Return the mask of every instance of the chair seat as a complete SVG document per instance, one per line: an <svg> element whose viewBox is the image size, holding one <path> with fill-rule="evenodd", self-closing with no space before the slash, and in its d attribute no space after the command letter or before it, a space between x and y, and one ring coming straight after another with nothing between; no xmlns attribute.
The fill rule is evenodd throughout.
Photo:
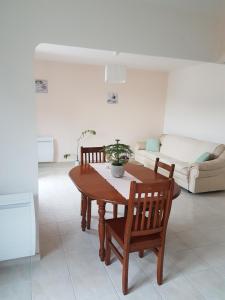
<svg viewBox="0 0 225 300"><path fill-rule="evenodd" d="M150 235L137 237L131 237L130 246L130 250L131 252L136 251L140 249L140 247L144 249L156 248L160 246L161 244L160 233ZM111 230L113 236L122 248L124 244L125 227L126 223L126 218L124 217L119 217L121 218L113 219L107 219L106 222L106 226L109 226ZM135 219L134 217L133 225L134 225Z"/></svg>

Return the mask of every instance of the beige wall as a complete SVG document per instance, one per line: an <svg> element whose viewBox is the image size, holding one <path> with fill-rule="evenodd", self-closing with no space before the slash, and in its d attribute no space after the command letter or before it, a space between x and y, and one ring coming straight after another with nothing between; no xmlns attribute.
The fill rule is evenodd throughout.
<svg viewBox="0 0 225 300"><path fill-rule="evenodd" d="M104 83L104 67L53 62L35 61L35 79L48 79L49 90L48 94L36 94L37 100L38 134L41 136L54 136L56 153L55 157L56 161L63 161L63 155L66 153L75 153L76 139L84 129L95 129L98 135L85 138L84 144L89 145L104 145L113 142L115 138L120 138L122 142L127 143L133 146L137 140L142 140L152 135L156 136L162 133L164 116L164 111L167 83L167 73L136 70L129 69L127 73L127 83L110 85ZM114 91L119 93L119 104L106 104L106 96L108 91Z"/></svg>

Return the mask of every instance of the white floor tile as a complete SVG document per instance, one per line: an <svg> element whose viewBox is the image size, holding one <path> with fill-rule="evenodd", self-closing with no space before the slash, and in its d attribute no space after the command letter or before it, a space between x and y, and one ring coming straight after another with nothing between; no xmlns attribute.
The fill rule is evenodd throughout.
<svg viewBox="0 0 225 300"><path fill-rule="evenodd" d="M151 251L145 251L144 257L140 259L136 253L135 257L138 264L141 268L144 273L150 278L152 282L156 282L157 280L157 258L155 254ZM181 272L176 263L171 258L166 252L164 258L163 278L163 282L167 282L172 280L180 276L181 276Z"/></svg>
<svg viewBox="0 0 225 300"><path fill-rule="evenodd" d="M20 258L22 259L17 259L13 260L5 261L0 262L0 287L3 286L8 285L14 282L15 283L21 283L30 281L31 277L31 259L29 258Z"/></svg>
<svg viewBox="0 0 225 300"><path fill-rule="evenodd" d="M194 249L194 252L205 261L212 267L225 267L225 243L216 243L218 244L209 245L211 246L202 247Z"/></svg>
<svg viewBox="0 0 225 300"><path fill-rule="evenodd" d="M193 288L193 285L188 282L189 281L182 277L180 277L165 283L160 286L156 284L155 284L157 291L161 294L162 298L162 299L169 300L197 300L206 300L203 296L197 289Z"/></svg>
<svg viewBox="0 0 225 300"><path fill-rule="evenodd" d="M46 239L47 239L53 236L58 236L59 234L58 226L57 222L53 222L51 223L46 223L40 224L39 229L39 233L41 238Z"/></svg>
<svg viewBox="0 0 225 300"><path fill-rule="evenodd" d="M213 243L209 240L206 232L202 232L202 231L196 228L197 229L185 230L187 231L177 232L176 234L179 239L186 245L188 249L191 249L203 246L207 246Z"/></svg>
<svg viewBox="0 0 225 300"><path fill-rule="evenodd" d="M195 273L189 274L187 277L190 282L194 288L198 290L205 298L207 300L221 300L225 299L225 278L213 270L211 269Z"/></svg>
<svg viewBox="0 0 225 300"><path fill-rule="evenodd" d="M78 221L77 218L78 220L77 216L75 220L64 221L62 222L58 222L58 227L59 233L61 236L64 235L74 235L78 233L80 233L81 229L81 222L80 217Z"/></svg>
<svg viewBox="0 0 225 300"><path fill-rule="evenodd" d="M210 267L207 262L195 253L194 250L181 250L183 251L174 252L170 252L169 256L178 269L180 274L184 274L196 272L208 269Z"/></svg>
<svg viewBox="0 0 225 300"><path fill-rule="evenodd" d="M59 275L50 277L49 276L48 280L39 278L40 279L33 279L32 282L32 300L48 300L52 299L57 300L76 300L75 295L71 280L69 276Z"/></svg>
<svg viewBox="0 0 225 300"><path fill-rule="evenodd" d="M41 252L42 256L40 260L36 259L32 260L32 295L34 300L50 299L59 300L63 299L67 300L75 300L75 295L67 264L64 251L62 245L62 243L59 236L55 236L43 242L41 246L42 250Z"/></svg>
<svg viewBox="0 0 225 300"><path fill-rule="evenodd" d="M96 257L96 252L92 252L92 246L85 248L78 248L72 252L67 252L66 256L68 261L69 268L72 279L77 292L77 298L81 300L86 300L99 299L110 300L119 299L119 298L112 284L102 263L98 257Z"/></svg>
<svg viewBox="0 0 225 300"><path fill-rule="evenodd" d="M10 280L11 284L6 285L2 286L1 284L0 289L0 300L31 300L32 298L32 286L30 281L19 282L14 280Z"/></svg>
<svg viewBox="0 0 225 300"><path fill-rule="evenodd" d="M131 256L129 267L128 282L129 293L126 295L126 299L130 299L137 300L145 299L149 297L149 299L158 300L162 299L159 293L158 293L153 285L153 277L145 274L141 268L137 263ZM119 261L114 259L110 265L105 267L121 299L125 298L124 297L122 291L122 267Z"/></svg>
<svg viewBox="0 0 225 300"><path fill-rule="evenodd" d="M176 234L177 233L170 233L172 234L167 234L166 239L166 252L171 253L169 252L173 253L182 250L188 249L188 245L181 240Z"/></svg>

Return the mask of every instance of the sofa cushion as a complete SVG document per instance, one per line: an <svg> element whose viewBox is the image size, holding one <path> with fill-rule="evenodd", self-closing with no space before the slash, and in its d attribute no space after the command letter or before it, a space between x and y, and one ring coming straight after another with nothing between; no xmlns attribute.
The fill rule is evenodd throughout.
<svg viewBox="0 0 225 300"><path fill-rule="evenodd" d="M207 152L213 153L216 148L219 144L202 141L195 139L186 137L171 135L162 135L160 139L161 140L161 144L160 153L164 154L170 157L173 157L180 161L191 163L195 162L196 158L198 158L202 153Z"/></svg>
<svg viewBox="0 0 225 300"><path fill-rule="evenodd" d="M223 144L221 144L217 146L214 151L213 154L215 157L216 158L218 158L225 150L225 145Z"/></svg>
<svg viewBox="0 0 225 300"><path fill-rule="evenodd" d="M146 149L147 151L158 152L160 151L160 140L157 138L151 138L147 140L146 145Z"/></svg>
<svg viewBox="0 0 225 300"><path fill-rule="evenodd" d="M201 163L207 161L211 159L211 154L208 152L204 152L206 153L203 153L197 158L195 162L197 163Z"/></svg>

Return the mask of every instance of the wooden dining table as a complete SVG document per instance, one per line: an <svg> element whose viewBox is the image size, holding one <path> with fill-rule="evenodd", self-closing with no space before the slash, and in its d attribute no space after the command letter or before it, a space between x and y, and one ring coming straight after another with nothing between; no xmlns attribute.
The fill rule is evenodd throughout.
<svg viewBox="0 0 225 300"><path fill-rule="evenodd" d="M99 221L98 227L99 239L99 255L101 260L104 261L105 255L105 208L106 203L109 203L123 205L126 207L128 204L128 200L121 195L114 187L93 168L90 164L75 166L69 173L71 179L79 191L81 192L84 211L87 206L87 197L97 200L98 207ZM155 172L149 168L143 166L130 163L125 164L125 171L132 175L142 182L145 183L153 183L164 180L168 180L168 178L160 174ZM177 198L181 192L181 188L175 183L173 195L173 199ZM83 231L85 231L86 225L86 214L83 213L82 216L81 226Z"/></svg>

